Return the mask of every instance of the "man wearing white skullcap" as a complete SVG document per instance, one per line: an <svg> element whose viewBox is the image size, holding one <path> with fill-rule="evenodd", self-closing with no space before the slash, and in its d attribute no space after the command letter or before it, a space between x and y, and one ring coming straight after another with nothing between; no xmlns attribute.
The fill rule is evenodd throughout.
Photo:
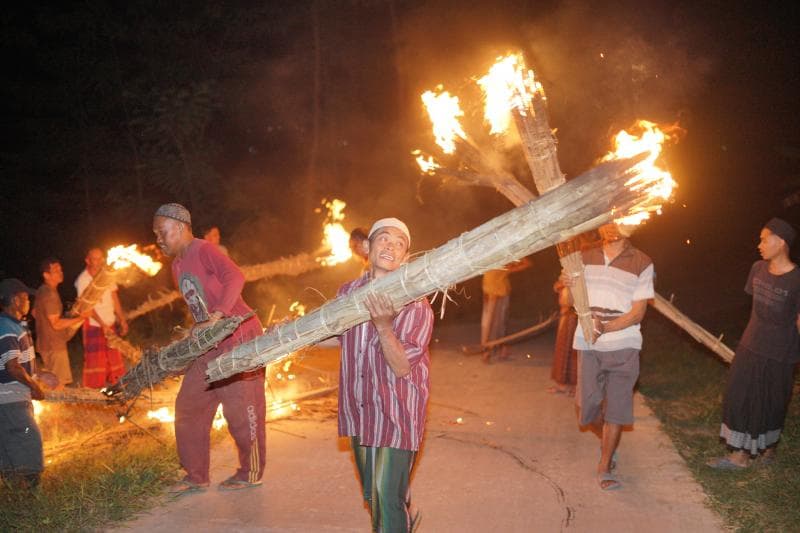
<svg viewBox="0 0 800 533"><path fill-rule="evenodd" d="M409 511L408 489L411 471L422 440L429 390L429 345L433 324L433 313L427 300L423 298L396 310L387 294L370 293L363 301L372 318L344 332L340 338L342 350L340 369L339 408L339 436L350 437L364 496L371 513L373 531L409 532L414 522ZM341 287L337 295L346 295L400 268L407 260L411 238L407 225L396 218L385 218L373 223L366 246L369 257L369 271L357 279Z"/></svg>

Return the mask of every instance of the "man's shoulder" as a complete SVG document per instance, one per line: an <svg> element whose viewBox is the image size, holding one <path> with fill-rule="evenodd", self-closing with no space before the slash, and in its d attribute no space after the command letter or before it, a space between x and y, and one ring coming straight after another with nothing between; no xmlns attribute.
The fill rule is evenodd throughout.
<svg viewBox="0 0 800 533"><path fill-rule="evenodd" d="M7 315L3 313L4 314L0 314L0 337L10 334L18 335L22 330L21 326Z"/></svg>
<svg viewBox="0 0 800 533"><path fill-rule="evenodd" d="M58 297L58 292L45 284L42 284L37 290L35 296L35 305L43 304L45 302Z"/></svg>
<svg viewBox="0 0 800 533"><path fill-rule="evenodd" d="M346 295L359 288L367 284L369 280L369 274L365 273L355 279L341 285L337 293L340 295Z"/></svg>

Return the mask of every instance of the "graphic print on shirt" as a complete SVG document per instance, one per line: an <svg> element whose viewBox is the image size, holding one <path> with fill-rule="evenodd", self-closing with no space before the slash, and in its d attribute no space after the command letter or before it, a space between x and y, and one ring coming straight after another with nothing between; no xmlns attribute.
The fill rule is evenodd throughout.
<svg viewBox="0 0 800 533"><path fill-rule="evenodd" d="M197 277L187 272L181 274L179 282L179 287L184 299L185 300L196 323L203 322L209 319L209 314L208 312L203 288Z"/></svg>

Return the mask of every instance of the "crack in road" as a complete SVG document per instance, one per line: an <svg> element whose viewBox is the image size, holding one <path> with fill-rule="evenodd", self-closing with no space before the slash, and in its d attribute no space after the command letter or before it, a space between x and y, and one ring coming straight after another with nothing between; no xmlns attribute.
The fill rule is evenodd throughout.
<svg viewBox="0 0 800 533"><path fill-rule="evenodd" d="M502 453L508 456L518 463L522 468L544 479L553 490L559 503L563 507L564 515L561 521L561 529L562 531L568 528L575 518L575 512L574 508L568 505L565 492L560 485L544 473L533 466L530 462L537 462L533 459L528 459L515 452L501 445L490 442L483 439L479 441L456 436L453 434L445 432L439 432L435 438L444 439L489 449Z"/></svg>

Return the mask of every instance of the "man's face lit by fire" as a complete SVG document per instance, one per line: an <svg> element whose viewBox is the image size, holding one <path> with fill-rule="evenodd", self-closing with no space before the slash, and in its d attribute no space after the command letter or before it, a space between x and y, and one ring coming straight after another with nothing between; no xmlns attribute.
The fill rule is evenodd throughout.
<svg viewBox="0 0 800 533"><path fill-rule="evenodd" d="M760 235L760 241L758 247L759 252L764 260L771 260L779 256L783 252L784 246L786 246L784 241L767 228L762 228Z"/></svg>
<svg viewBox="0 0 800 533"><path fill-rule="evenodd" d="M606 224L600 227L598 230L604 244L609 244L620 240L624 238L616 224L612 223L610 224Z"/></svg>
<svg viewBox="0 0 800 533"><path fill-rule="evenodd" d="M375 233L368 242L368 254L370 263L373 268L373 274L378 277L395 270L401 266L406 260L408 252L408 241L404 233L399 229L392 227L384 227L375 232Z"/></svg>
<svg viewBox="0 0 800 533"><path fill-rule="evenodd" d="M180 251L182 243L182 233L185 227L184 223L168 217L155 216L153 222L153 231L156 237L156 243L165 255L172 257L176 256Z"/></svg>
<svg viewBox="0 0 800 533"><path fill-rule="evenodd" d="M96 248L89 251L86 256L85 261L87 267L87 271L93 276L97 274L103 267L105 263L105 258L103 252L99 249Z"/></svg>
<svg viewBox="0 0 800 533"><path fill-rule="evenodd" d="M59 262L49 264L49 270L43 273L43 278L48 284L53 286L57 286L63 282L64 278L62 267Z"/></svg>

